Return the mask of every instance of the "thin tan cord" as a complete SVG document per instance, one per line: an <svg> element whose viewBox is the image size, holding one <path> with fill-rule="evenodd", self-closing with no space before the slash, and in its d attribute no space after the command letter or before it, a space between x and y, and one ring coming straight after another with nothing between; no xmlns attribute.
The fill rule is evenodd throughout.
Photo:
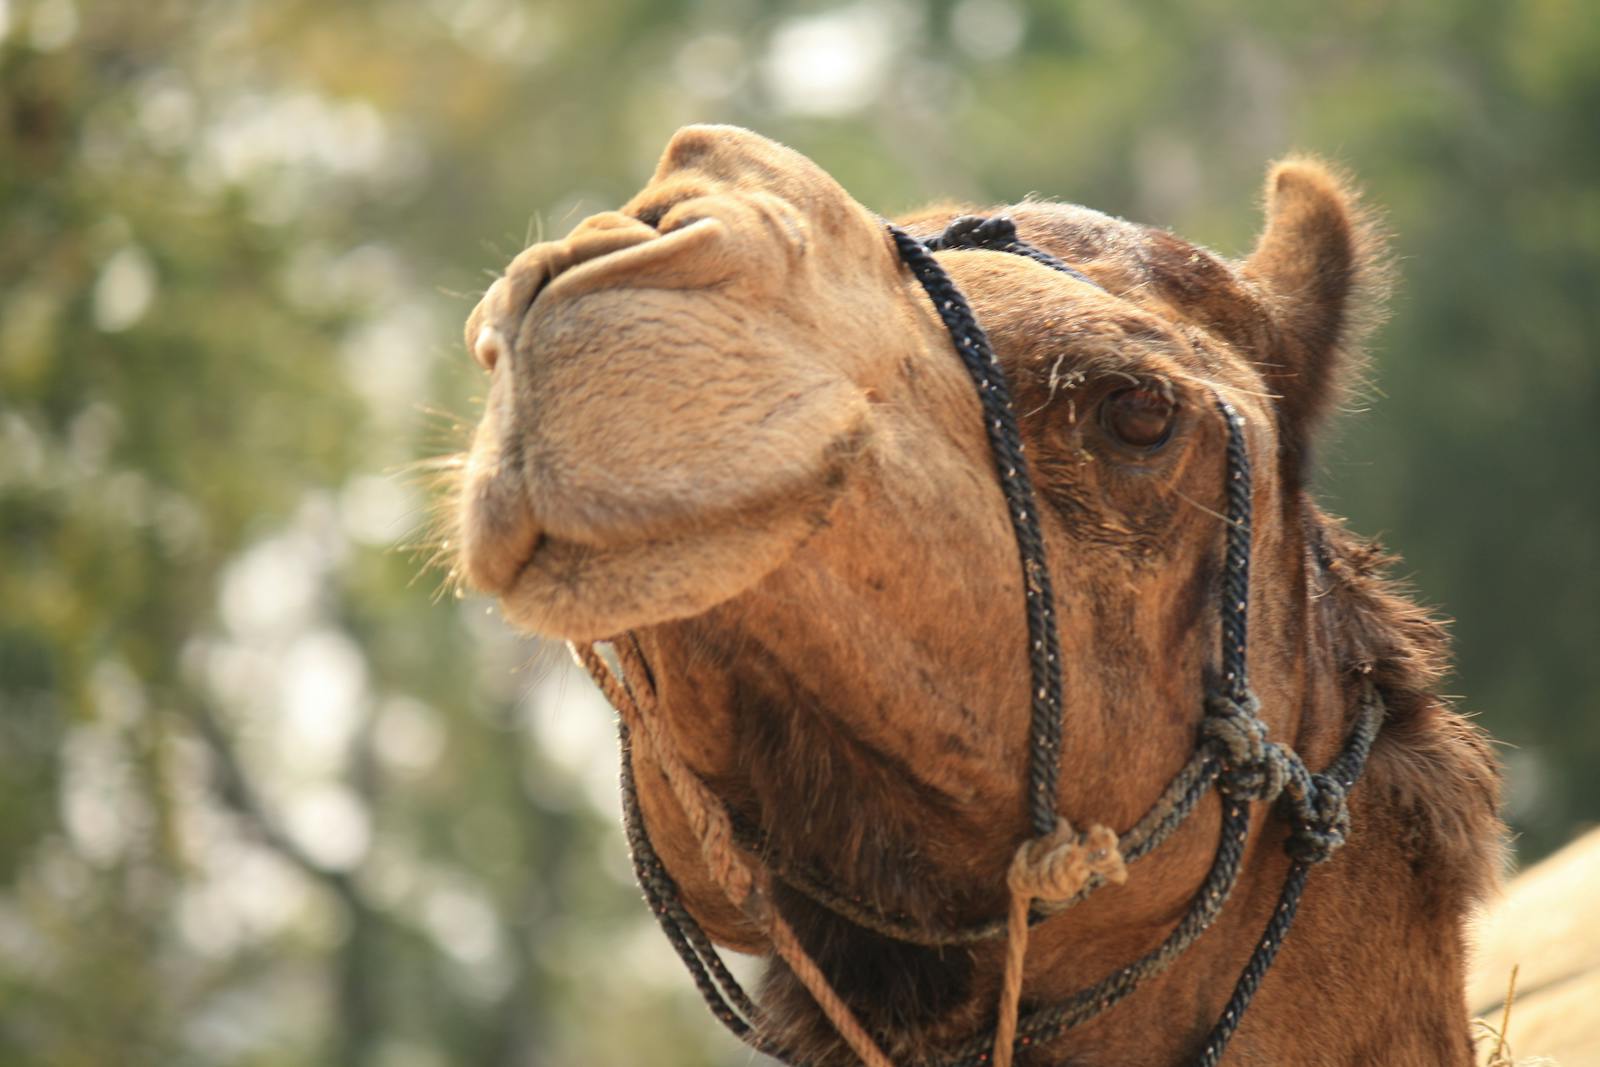
<svg viewBox="0 0 1600 1067"><path fill-rule="evenodd" d="M619 680L591 643L569 643L569 647L660 768L698 841L711 876L732 903L753 920L762 924L775 951L809 992L839 1034L867 1067L894 1067L802 946L792 928L766 901L748 860L734 842L727 810L695 771L684 763L661 721L647 666L632 634L613 642L625 676Z"/></svg>
<svg viewBox="0 0 1600 1067"><path fill-rule="evenodd" d="M1084 834L1078 834L1066 819L1060 818L1052 834L1024 842L1015 853L1007 878L1009 897L1005 967L997 1017L997 1024L992 1061L994 1067L1011 1067L1029 937L1029 912L1034 900L1056 904L1071 898L1096 874L1106 881L1121 884L1128 876L1115 831L1097 824Z"/></svg>
<svg viewBox="0 0 1600 1067"><path fill-rule="evenodd" d="M713 797L701 778L683 763L655 711L655 696L638 653L626 639L615 644L627 681L618 680L592 644L571 645L573 652L656 761L690 825L714 880L736 907L748 912L755 892L754 876L733 848L732 831L725 808Z"/></svg>
<svg viewBox="0 0 1600 1067"><path fill-rule="evenodd" d="M631 634L613 643L625 677L619 679L591 643L571 644L572 652L655 760L691 827L713 880L743 913L763 925L773 949L808 991L844 1041L868 1067L894 1066L832 987L787 922L766 901L749 862L734 841L727 810L694 771L684 763L660 719L648 669ZM1099 824L1080 836L1065 819L1059 819L1054 833L1019 845L1008 873L1009 904L1005 966L993 1056L994 1067L1011 1067L1029 935L1029 911L1034 902L1059 903L1074 897L1092 877L1119 884L1126 880L1126 869L1115 832Z"/></svg>

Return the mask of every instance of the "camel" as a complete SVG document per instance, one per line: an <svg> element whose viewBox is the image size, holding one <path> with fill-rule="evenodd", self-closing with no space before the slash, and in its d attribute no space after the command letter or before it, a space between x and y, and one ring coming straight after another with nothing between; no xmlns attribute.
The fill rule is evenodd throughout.
<svg viewBox="0 0 1600 1067"><path fill-rule="evenodd" d="M1264 230L1250 255L1232 263L1166 232L1063 203L1028 201L1000 209L933 206L886 225L808 158L744 129L699 125L678 131L638 196L516 256L467 320L467 348L489 376L488 396L450 504L459 573L526 631L580 644L614 638L626 675L608 691L634 730L623 754L652 901L720 946L771 960L749 1009L758 1045L796 1064L944 1064L1003 1029L994 1057L1027 1066L1209 1063L1206 1043L1281 900L1293 829L1270 793L1207 791L1172 836L1124 868L1102 863L1191 761L1219 676L1219 599L1229 533L1230 417L1249 467L1248 675L1264 734L1314 772L1339 758L1368 715L1375 731L1337 853L1310 870L1295 923L1221 1055L1230 1064L1471 1064L1463 923L1502 865L1497 768L1484 735L1435 692L1448 660L1444 629L1385 575L1390 557L1318 507L1307 488L1317 442L1359 368L1358 348L1380 309L1387 277L1380 231L1343 176L1307 157L1279 162L1267 176ZM1001 368L1036 505L1041 567L1024 569L977 389L896 242L972 231L969 215L1004 219L1024 248L942 247L929 255L967 301ZM1007 880L1029 842L1035 670L1027 620L1043 587L1059 638L1059 743L1044 804L1071 831L1055 843L1077 866L1075 907L1054 911ZM1237 883L1203 936L1107 1009L1034 1041L1003 1017L1060 1001L1154 949L1182 921L1240 810L1255 815L1237 841ZM932 945L893 932L1000 928L1006 935ZM744 879L746 896L729 899L730 870Z"/></svg>
<svg viewBox="0 0 1600 1067"><path fill-rule="evenodd" d="M1471 935L1476 957L1468 979L1468 1003L1485 1024L1481 1053L1514 1048L1519 1063L1551 1063L1569 1067L1600 1062L1600 1017L1591 1009L1600 990L1600 903L1592 889L1600 875L1600 830L1591 830L1553 855L1520 872L1490 909L1480 916Z"/></svg>

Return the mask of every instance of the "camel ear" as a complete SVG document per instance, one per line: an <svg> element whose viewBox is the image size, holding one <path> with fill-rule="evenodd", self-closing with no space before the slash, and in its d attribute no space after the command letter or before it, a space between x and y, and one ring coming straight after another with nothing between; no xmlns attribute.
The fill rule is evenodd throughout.
<svg viewBox="0 0 1600 1067"><path fill-rule="evenodd" d="M1272 346L1261 358L1268 386L1279 396L1280 438L1287 454L1303 456L1319 424L1341 399L1345 387L1359 369L1361 341L1377 320L1387 291L1387 263L1379 231L1348 183L1315 159L1293 158L1278 162L1268 174L1265 197L1266 227L1243 266L1246 277L1256 285L1271 324Z"/></svg>

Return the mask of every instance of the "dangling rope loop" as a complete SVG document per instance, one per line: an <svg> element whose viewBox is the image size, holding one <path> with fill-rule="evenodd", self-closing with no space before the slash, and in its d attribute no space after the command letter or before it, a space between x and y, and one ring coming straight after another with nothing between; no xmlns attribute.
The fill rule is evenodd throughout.
<svg viewBox="0 0 1600 1067"><path fill-rule="evenodd" d="M811 995L844 1041L867 1067L895 1067L833 988L787 922L769 903L768 894L758 884L749 859L736 847L727 810L700 777L684 763L661 718L649 672L635 638L630 633L612 645L630 683L617 679L592 643L568 644L574 655L596 681L631 730L646 742L650 758L658 765L695 836L711 877L730 902L763 928L772 947Z"/></svg>
<svg viewBox="0 0 1600 1067"><path fill-rule="evenodd" d="M629 681L625 684L614 676L593 644L569 645L581 665L600 683L603 692L661 770L689 824L714 882L735 906L748 914L765 911L752 869L736 847L727 810L694 771L684 764L658 715L654 713L655 693L634 640L630 637L614 644Z"/></svg>

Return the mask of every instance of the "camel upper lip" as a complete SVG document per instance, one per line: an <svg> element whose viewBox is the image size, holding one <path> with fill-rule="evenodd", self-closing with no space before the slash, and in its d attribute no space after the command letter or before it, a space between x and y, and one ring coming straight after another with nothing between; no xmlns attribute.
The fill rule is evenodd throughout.
<svg viewBox="0 0 1600 1067"><path fill-rule="evenodd" d="M605 251L575 263L545 280L530 300L527 314L532 315L540 301L575 295L571 290L582 292L610 288L629 288L628 275L659 260L677 254L687 245L714 238L726 228L714 217L704 216L666 233L653 236L641 235L638 241ZM604 281L606 275L618 272L625 259L628 269L620 273L612 285ZM677 288L681 286L664 286L658 283L641 282L637 288Z"/></svg>

